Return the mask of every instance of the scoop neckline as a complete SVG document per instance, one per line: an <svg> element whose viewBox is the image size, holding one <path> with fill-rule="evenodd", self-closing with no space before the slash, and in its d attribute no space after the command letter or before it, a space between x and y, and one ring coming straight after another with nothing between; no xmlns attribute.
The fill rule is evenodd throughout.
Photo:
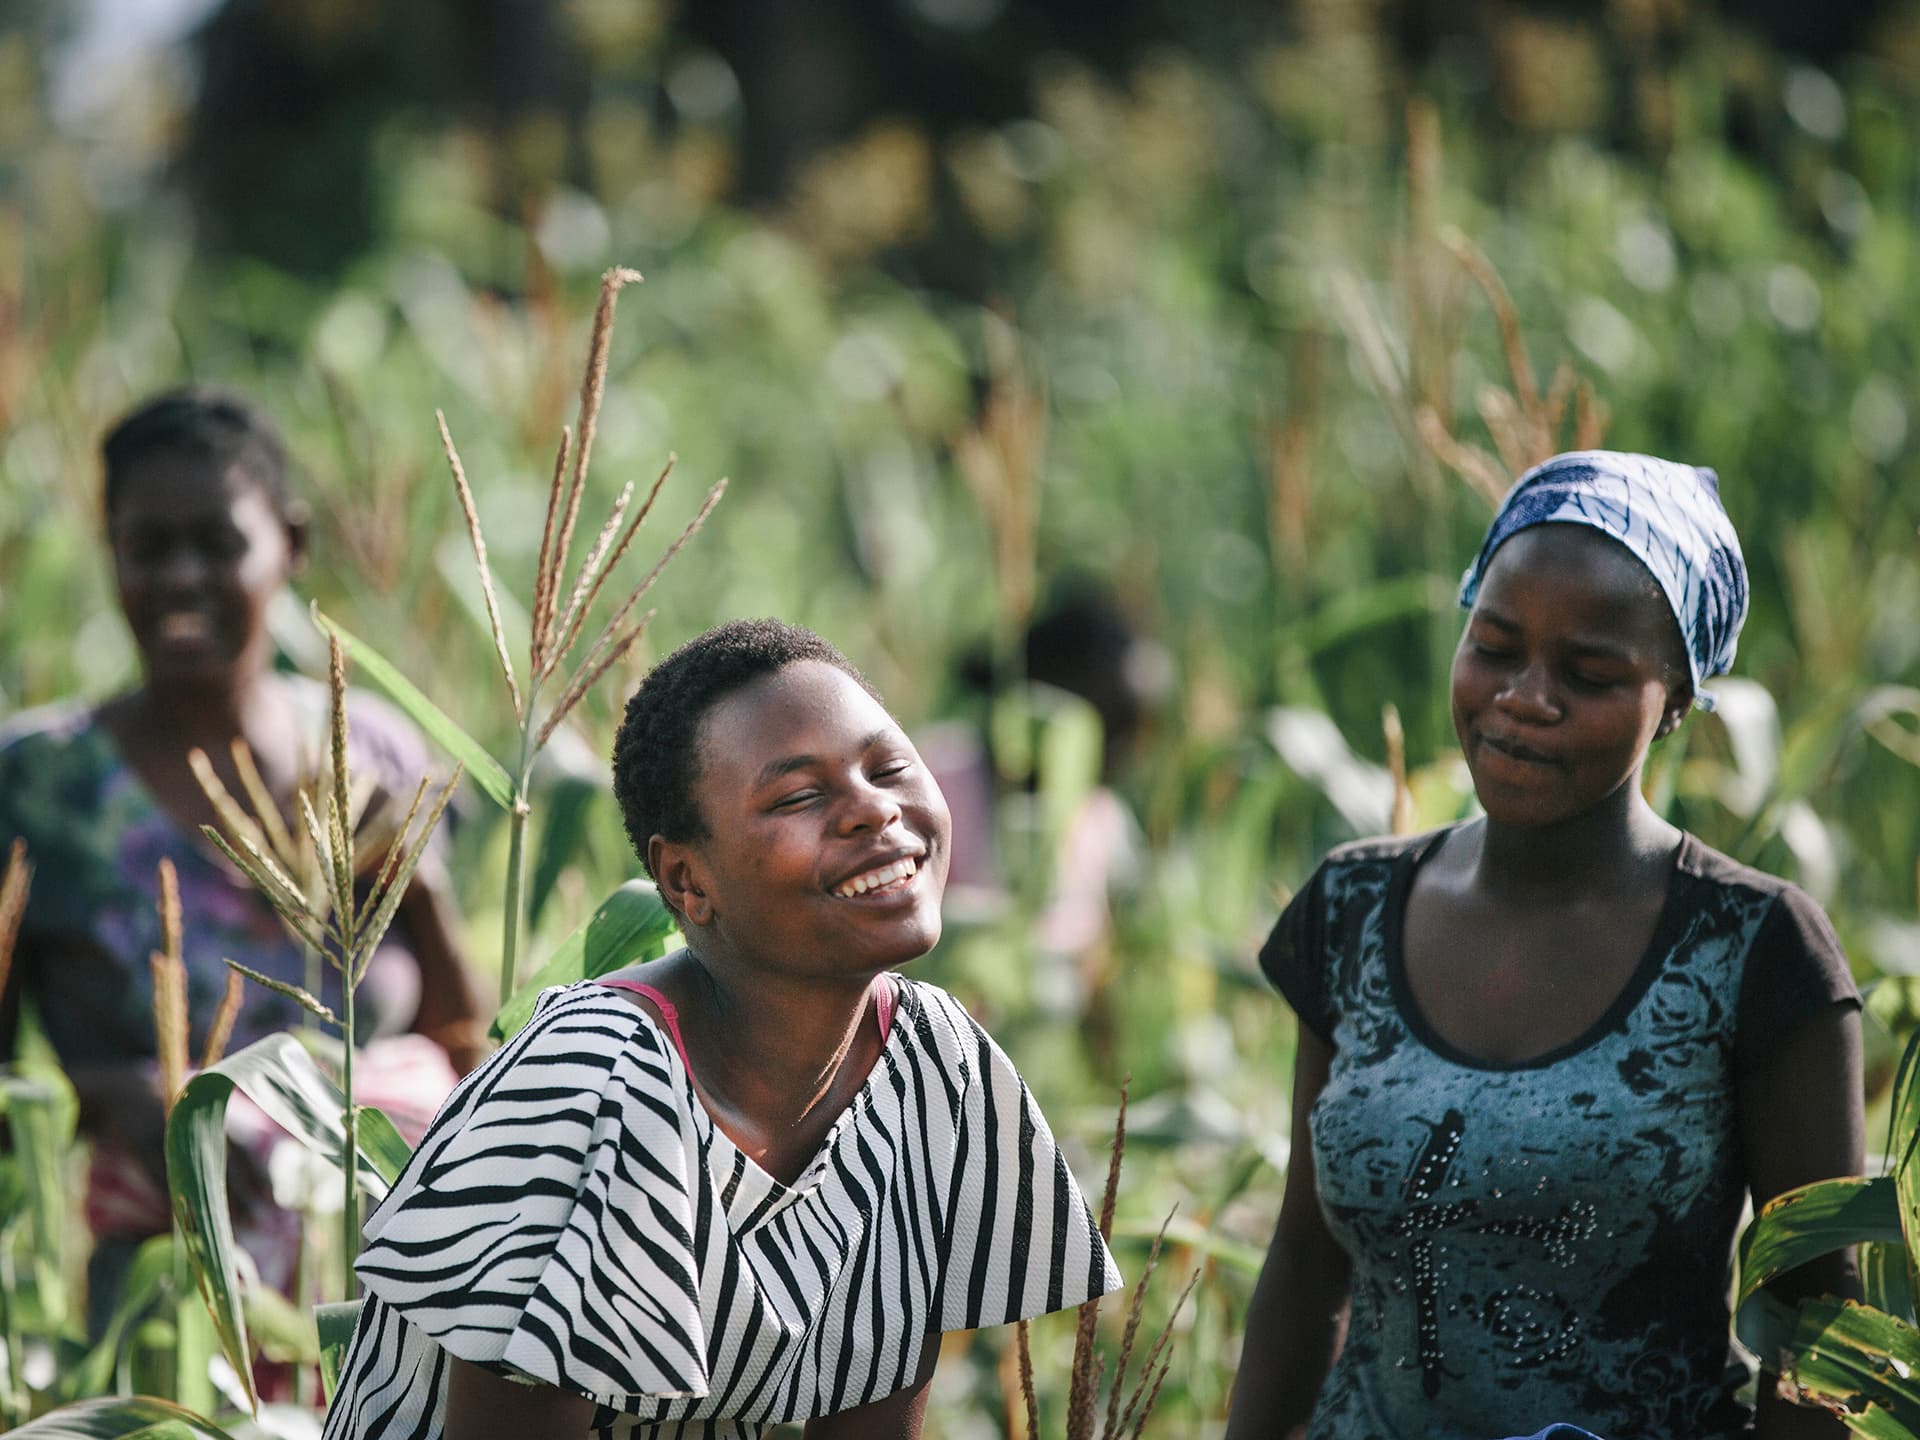
<svg viewBox="0 0 1920 1440"><path fill-rule="evenodd" d="M708 1110L671 1035L648 1008L624 1001L658 1036L694 1116L709 1169L731 1229L737 1234L759 1227L784 1210L813 1194L819 1187L837 1149L847 1140L856 1119L870 1109L882 1079L890 1078L895 1062L894 1055L914 1001L906 980L889 972L880 978L894 987L895 1001L892 1024L878 1055L861 1085L836 1118L801 1172L791 1183L779 1180L737 1145ZM715 1153L733 1158L729 1164L715 1165Z"/></svg>
<svg viewBox="0 0 1920 1440"><path fill-rule="evenodd" d="M1429 1024L1407 979L1404 950L1404 921L1416 873L1463 826L1455 825L1438 830L1407 851L1391 875L1385 897L1382 940L1389 985L1396 1012L1410 1033L1435 1055L1461 1068L1494 1074L1543 1070L1592 1048L1631 1014L1651 987L1674 946L1673 933L1682 920L1682 876L1690 870L1697 841L1684 829L1668 867L1666 891L1658 918L1638 962L1614 999L1590 1025L1571 1039L1536 1056L1503 1062L1474 1055L1452 1044Z"/></svg>

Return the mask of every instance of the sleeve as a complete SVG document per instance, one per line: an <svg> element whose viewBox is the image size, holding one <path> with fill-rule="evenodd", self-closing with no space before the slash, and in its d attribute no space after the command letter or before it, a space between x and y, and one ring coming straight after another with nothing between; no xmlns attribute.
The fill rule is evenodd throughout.
<svg viewBox="0 0 1920 1440"><path fill-rule="evenodd" d="M1294 1010L1302 1026L1330 1045L1335 1021L1327 981L1325 893L1328 863L1324 861L1287 905L1258 955L1261 969Z"/></svg>
<svg viewBox="0 0 1920 1440"><path fill-rule="evenodd" d="M1857 1008L1862 1002L1843 951L1823 909L1801 889L1789 885L1778 895L1759 926L1747 956L1741 980L1736 1021L1738 1059L1742 1070L1768 1055L1804 1021L1834 1004Z"/></svg>
<svg viewBox="0 0 1920 1440"><path fill-rule="evenodd" d="M639 1011L616 998L557 989L546 993L530 1023L456 1090L366 1230L367 1245L356 1267L364 1286L453 1356L512 1377L536 1380L615 1406L632 1397L704 1397L709 1387L693 1225L698 1148L682 1124L683 1111L663 1044Z"/></svg>
<svg viewBox="0 0 1920 1440"><path fill-rule="evenodd" d="M1011 1062L987 1033L962 1012L959 1035L970 1048L947 1206L948 1236L942 1260L936 1315L940 1330L962 1330L1012 1322L1075 1306L1120 1288L1122 1278L1041 1110Z"/></svg>

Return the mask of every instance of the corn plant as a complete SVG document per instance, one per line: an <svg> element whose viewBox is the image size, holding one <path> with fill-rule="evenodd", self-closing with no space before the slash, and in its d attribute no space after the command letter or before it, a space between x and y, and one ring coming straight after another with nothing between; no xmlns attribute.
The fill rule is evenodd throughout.
<svg viewBox="0 0 1920 1440"><path fill-rule="evenodd" d="M512 767L503 764L373 649L324 617L321 624L348 649L370 678L469 770L482 791L507 811L509 832L499 991L502 1006L514 993L525 902L526 842L534 764L543 748L591 688L635 647L653 616L634 612L669 562L702 526L726 488L724 479L713 485L695 516L616 606L568 674L566 668L613 569L623 560L676 464L671 454L636 509L634 481L624 485L569 586L566 572L584 493L606 376L616 302L621 288L642 278L633 270L615 267L604 274L579 401L577 429L563 428L552 472L531 608L531 634L525 684L519 678L501 620L500 606L472 488L443 412L435 412L439 435L471 540L493 646L519 737ZM551 685L558 692L543 709L541 696Z"/></svg>
<svg viewBox="0 0 1920 1440"><path fill-rule="evenodd" d="M316 1019L340 1032L341 1084L336 1090L291 1035L272 1035L223 1062L210 1053L200 1073L184 1084L185 1006L165 998L184 993L184 972L179 969L177 900L168 933L171 965L155 957L156 1013L178 1009L161 1027L162 1066L172 1103L166 1137L169 1184L185 1254L194 1266L223 1351L252 1400L251 1364L225 1180L225 1110L232 1090L239 1085L272 1117L308 1144L327 1142L345 1180L341 1222L343 1290L352 1295L359 1234L359 1190L365 1186L383 1194L407 1152L385 1116L354 1105L355 992L398 909L461 773L457 766L421 814L431 783L424 776L377 861L372 885L361 899L358 821L366 803L349 771L345 653L337 637L329 642L329 783L295 795L304 837L298 845L250 764L239 766L254 812L243 811L199 754L194 767L222 823L204 833L267 899L292 935L340 972L342 1003L338 1017L308 989L280 982L229 960L236 984L244 977L292 999ZM296 875L319 877L305 887Z"/></svg>

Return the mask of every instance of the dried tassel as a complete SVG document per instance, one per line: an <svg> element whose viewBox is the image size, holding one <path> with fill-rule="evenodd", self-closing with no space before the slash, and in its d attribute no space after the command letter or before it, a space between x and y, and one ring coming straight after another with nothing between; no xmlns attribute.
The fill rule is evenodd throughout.
<svg viewBox="0 0 1920 1440"><path fill-rule="evenodd" d="M608 576L624 556L643 523L647 519L662 488L677 462L677 455L671 454L656 479L639 511L635 514L604 563L600 563L601 553L632 493L631 483L625 488L582 571L564 616L557 625L558 639L547 658L550 669L558 667L573 647Z"/></svg>
<svg viewBox="0 0 1920 1440"><path fill-rule="evenodd" d="M572 437L571 427L563 427L551 480L542 538L536 569L531 631L530 673L536 677L544 673L559 579L552 562L557 516L561 503Z"/></svg>
<svg viewBox="0 0 1920 1440"><path fill-rule="evenodd" d="M356 986L360 983L379 943L394 917L431 836L464 772L457 765L439 793L418 835L393 873L385 890L379 893L378 903L372 915L357 930L354 938L357 951L353 972L346 977L347 983Z"/></svg>
<svg viewBox="0 0 1920 1440"><path fill-rule="evenodd" d="M1114 1381L1109 1393L1107 1414L1103 1435L1109 1437L1116 1435L1119 1429L1118 1411L1121 1392L1129 1366L1136 1337L1144 1312L1145 1299L1150 1281L1157 1268L1167 1227L1173 1217L1171 1211L1153 1240L1148 1258L1131 1294Z"/></svg>
<svg viewBox="0 0 1920 1440"><path fill-rule="evenodd" d="M231 756L256 817L282 863L292 869L299 868L298 849L285 823L281 810L260 774L250 747L244 739L236 737L230 745Z"/></svg>
<svg viewBox="0 0 1920 1440"><path fill-rule="evenodd" d="M10 973L13 954L24 915L33 869L27 858L27 847L24 838L16 838L11 844L4 873L0 873L0 996L4 996Z"/></svg>
<svg viewBox="0 0 1920 1440"><path fill-rule="evenodd" d="M1131 1079L1130 1072L1122 1082L1114 1136L1110 1149L1110 1163L1103 1195L1099 1224L1102 1241L1111 1241L1113 1216L1116 1204L1118 1187L1125 1147L1125 1125L1129 1090Z"/></svg>
<svg viewBox="0 0 1920 1440"><path fill-rule="evenodd" d="M229 968L225 991L217 1007L206 1038L201 1063L201 1069L209 1069L222 1059L237 1019L244 992L244 980L241 974Z"/></svg>
<svg viewBox="0 0 1920 1440"><path fill-rule="evenodd" d="M202 791L215 811L216 816L227 831L236 837L243 837L253 845L264 850L269 843L267 835L255 819L242 809L223 783L203 750L193 746L187 756L189 767Z"/></svg>
<svg viewBox="0 0 1920 1440"><path fill-rule="evenodd" d="M643 631L650 615L615 639L617 628L637 603L650 589L664 569L702 526L726 490L729 481L723 478L708 493L700 509L655 565L616 610L590 648L575 675L538 734L535 747L542 746L571 710L611 664L616 663Z"/></svg>
<svg viewBox="0 0 1920 1440"><path fill-rule="evenodd" d="M1441 242L1479 286L1493 311L1513 384L1515 396L1523 413L1536 413L1541 405L1538 383L1529 358L1515 307L1499 275L1485 255L1459 230L1449 227L1440 236Z"/></svg>
<svg viewBox="0 0 1920 1440"><path fill-rule="evenodd" d="M437 424L475 554L477 568L497 657L509 692L517 720L524 720L524 708L505 637L484 538L472 493L443 412L435 410Z"/></svg>
<svg viewBox="0 0 1920 1440"><path fill-rule="evenodd" d="M188 1050L185 967L177 955L154 951L149 955L152 984L152 1007L164 1107L169 1113L185 1082Z"/></svg>
<svg viewBox="0 0 1920 1440"><path fill-rule="evenodd" d="M391 838L379 872L362 912L363 916L375 906L378 897L392 881L401 862L411 828L430 783L430 777L422 776L408 810L398 829Z"/></svg>
<svg viewBox="0 0 1920 1440"><path fill-rule="evenodd" d="M1156 1340L1142 1369L1142 1382L1130 1400L1121 1420L1122 1429L1132 1424L1136 1436L1144 1424L1153 1399L1157 1398L1159 1383L1155 1381L1149 1396L1145 1391L1146 1377L1154 1373L1164 1358L1169 1366L1172 1358L1166 1355L1175 1323L1201 1278L1202 1270L1196 1269L1179 1295L1165 1325ZM1141 1409L1144 1399L1148 1408ZM1135 1424L1136 1411L1139 1417Z"/></svg>
<svg viewBox="0 0 1920 1440"><path fill-rule="evenodd" d="M348 760L349 744L344 651L337 637L329 633L330 745L332 796L328 824L336 912L342 933L350 938L353 915L353 808Z"/></svg>
<svg viewBox="0 0 1920 1440"><path fill-rule="evenodd" d="M1580 450L1598 448L1601 444L1610 421L1610 407L1595 392L1590 383L1582 381L1576 389L1574 397L1575 421L1574 448Z"/></svg>
<svg viewBox="0 0 1920 1440"><path fill-rule="evenodd" d="M618 293L625 284L641 282L640 272L617 266L604 273L593 325L588 364L583 376L577 424L575 454L552 565L556 586L565 572L567 557L587 478L598 413L604 393L611 334Z"/></svg>
<svg viewBox="0 0 1920 1440"><path fill-rule="evenodd" d="M202 833L260 891L301 942L324 950L326 922L315 913L312 902L269 858L242 840L240 849L213 826L202 826ZM302 795L302 802L307 814L312 814Z"/></svg>
<svg viewBox="0 0 1920 1440"><path fill-rule="evenodd" d="M1448 432L1439 417L1432 409L1423 407L1416 417L1417 432L1420 439L1436 457L1462 477L1491 505L1498 506L1509 486L1509 480L1493 457L1478 449L1455 440Z"/></svg>
<svg viewBox="0 0 1920 1440"><path fill-rule="evenodd" d="M624 657L645 632L658 611L650 609L604 652L596 658L591 655L576 674L547 718L537 736L535 748L543 747L571 712L607 671ZM596 640L596 651L601 642Z"/></svg>
<svg viewBox="0 0 1920 1440"><path fill-rule="evenodd" d="M1030 1344L1030 1322L1024 1319L1016 1325L1016 1345L1019 1381L1026 1423L1026 1440L1040 1440L1039 1412Z"/></svg>

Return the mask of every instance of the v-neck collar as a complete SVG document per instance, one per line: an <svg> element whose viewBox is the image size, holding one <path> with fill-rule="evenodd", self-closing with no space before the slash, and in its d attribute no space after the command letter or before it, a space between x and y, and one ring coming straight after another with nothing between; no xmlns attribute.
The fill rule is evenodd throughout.
<svg viewBox="0 0 1920 1440"><path fill-rule="evenodd" d="M831 1174L837 1155L856 1131L861 1118L895 1092L895 1078L905 1034L917 1021L919 1002L908 985L891 975L880 978L895 987L894 1015L885 1042L863 1082L832 1123L813 1156L791 1184L774 1177L730 1138L705 1106L676 1044L648 1009L634 1006L662 1039L669 1068L685 1096L694 1121L704 1159L732 1233L745 1236L816 1193Z"/></svg>

